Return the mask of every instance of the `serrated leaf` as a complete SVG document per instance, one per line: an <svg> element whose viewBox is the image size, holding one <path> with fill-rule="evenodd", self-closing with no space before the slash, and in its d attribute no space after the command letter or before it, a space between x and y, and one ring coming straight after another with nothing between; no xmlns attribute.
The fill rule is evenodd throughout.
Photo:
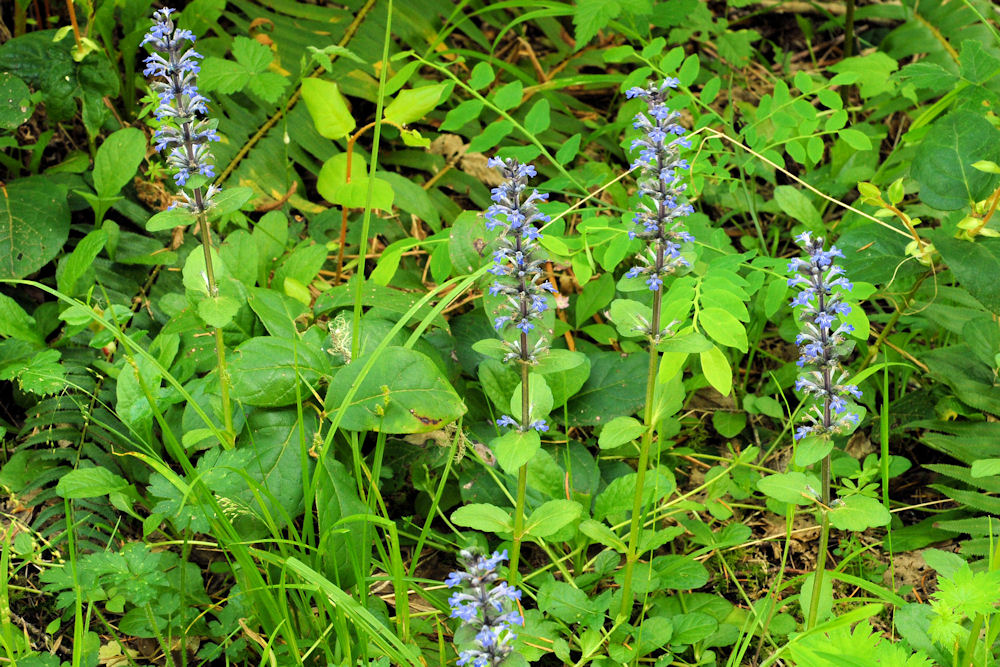
<svg viewBox="0 0 1000 667"><path fill-rule="evenodd" d="M273 59L273 54L270 48L254 39L239 35L234 38L231 48L231 51L236 61L246 69L249 74L254 75L264 72Z"/></svg>

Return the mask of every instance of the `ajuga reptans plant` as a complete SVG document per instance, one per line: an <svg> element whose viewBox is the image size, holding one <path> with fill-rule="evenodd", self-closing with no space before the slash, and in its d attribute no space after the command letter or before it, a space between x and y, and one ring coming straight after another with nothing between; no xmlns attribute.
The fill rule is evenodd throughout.
<svg viewBox="0 0 1000 667"><path fill-rule="evenodd" d="M797 441L811 436L828 440L834 435L849 431L859 422L858 415L849 411L847 396L862 397L858 387L847 383L847 374L841 369L840 360L845 352L845 335L853 332L853 326L843 320L851 311L851 306L842 300L841 291L849 292L853 287L841 266L833 263L835 258L844 256L836 246L824 251L824 238L813 238L808 231L795 237L807 254L806 258L792 258L787 270L795 275L787 281L789 286L801 288L789 305L802 309L799 316L804 325L796 340L800 354L797 364L803 370L794 387L815 399L806 412L806 423L797 428L794 436ZM830 457L828 452L821 463L821 499L823 506L819 549L812 601L806 624L811 627L816 620L830 527L827 510L831 505L831 485Z"/></svg>
<svg viewBox="0 0 1000 667"><path fill-rule="evenodd" d="M197 78L200 68L198 61L201 57L191 46L196 39L191 31L177 28L169 16L175 11L167 7L153 13L154 23L141 45L151 45L156 50L145 59L144 75L151 78L150 86L159 98L154 117L163 124L154 132L156 151L168 151L167 164L174 172L174 180L180 188L180 205L194 216L200 228L205 261L205 278L209 296L214 298L219 295L211 254L211 236L206 212L210 209L219 190L215 185L191 187L190 179L195 173L207 178L214 178L214 166L209 148L210 142L219 140L212 121L206 119L208 99L197 90ZM235 437L229 398L222 330L216 327L215 332L220 388L226 433L230 445Z"/></svg>
<svg viewBox="0 0 1000 667"><path fill-rule="evenodd" d="M682 243L694 241L693 237L683 228L683 218L693 212L692 205L681 200L686 187L684 176L690 165L680 155L681 149L690 147L685 128L677 122L681 114L665 105L670 90L678 85L678 79L666 78L661 83L628 89L627 98L642 98L648 108L634 117L633 127L643 133L631 143L632 150L640 150L632 168L639 170L638 182L640 201L629 237L642 239L647 244L637 256L639 263L626 273L629 278L643 277L652 295L652 318L642 332L647 336L650 354L644 415L644 429L637 464L637 476L622 589L621 616L628 617L632 608L632 571L639 557L638 546L641 526L644 521L642 496L653 436L653 406L659 357L656 346L670 331L671 323L664 327L661 318L664 278L691 265L682 254Z"/></svg>
<svg viewBox="0 0 1000 667"><path fill-rule="evenodd" d="M520 421L504 414L497 421L497 426L513 428L521 432L549 430L543 415L531 415L530 390L530 368L547 349L545 336L541 336L532 344L530 335L548 307L546 294L555 292L554 286L547 281L538 282L544 261L538 252L541 235L535 223L549 222L549 217L539 210L536 202L545 201L548 196L534 191L527 193L528 179L536 175L535 168L512 159L491 158L488 164L501 170L503 182L492 190L492 203L485 215L487 230L500 230L490 272L495 278L489 289L490 294L502 296L503 300L494 319L495 330L502 332L513 328L518 332L515 339L503 342L507 352L503 360L508 363L516 361L520 364L522 393ZM519 469L510 570L512 581L516 582L521 540L523 530L526 493L526 464Z"/></svg>
<svg viewBox="0 0 1000 667"><path fill-rule="evenodd" d="M515 625L523 625L523 617L516 608L512 608L521 597L521 592L507 583L498 580L497 566L507 559L507 551L493 553L490 558L470 550L461 550L459 558L465 570L452 572L445 581L449 588L463 587L449 598L451 617L460 619L464 625L476 630L473 648L461 651L457 664L475 667L489 667L500 665L513 651L512 641L517 637L511 628Z"/></svg>

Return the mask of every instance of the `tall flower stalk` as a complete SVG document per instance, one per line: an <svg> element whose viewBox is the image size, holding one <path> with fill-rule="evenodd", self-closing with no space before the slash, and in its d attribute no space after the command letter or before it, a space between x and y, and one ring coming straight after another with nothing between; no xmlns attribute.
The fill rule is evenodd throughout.
<svg viewBox="0 0 1000 667"><path fill-rule="evenodd" d="M511 159L490 158L488 165L501 170L504 181L491 191L493 203L487 210L485 216L487 230L499 229L498 246L493 256L494 263L490 270L495 279L489 290L491 295L505 297L494 320L494 328L500 332L511 329L519 331L517 337L504 342L507 352L503 359L505 363L515 362L520 365L521 383L521 408L519 420L505 414L497 420L497 426L513 428L523 433L531 430L546 431L548 427L544 419L531 414L530 387L530 368L548 348L543 336L532 345L529 334L535 329L535 323L547 309L546 293L555 293L555 287L547 281L537 282L545 261L538 256L540 233L535 224L548 222L550 218L539 210L536 202L547 200L547 196L536 191L527 192L528 179L536 175L535 167ZM519 468L509 578L516 584L521 543L523 538L527 477L527 463Z"/></svg>
<svg viewBox="0 0 1000 667"><path fill-rule="evenodd" d="M840 289L848 293L853 287L841 266L833 263L835 258L844 256L836 246L824 251L824 238L813 238L808 231L797 236L796 240L806 252L806 258L792 258L787 270L795 275L787 281L789 286L801 289L791 302L791 306L801 308L800 319L804 324L796 339L800 354L797 364L803 370L795 385L795 389L815 398L806 415L806 423L796 429L794 437L797 441L812 435L828 440L834 435L851 430L859 422L859 416L848 411L848 397L861 398L861 393L857 386L847 383L847 374L842 370L840 362L846 335L853 332L853 326L841 320L851 312L851 306L842 301ZM831 488L830 456L828 452L821 462L821 500L823 505L819 551L807 627L815 624L824 573L830 526L828 509L831 505Z"/></svg>
<svg viewBox="0 0 1000 667"><path fill-rule="evenodd" d="M490 558L469 550L461 550L459 559L465 569L450 573L445 582L449 588L462 587L449 598L452 618L459 618L463 624L476 630L474 647L461 651L457 664L475 667L493 667L501 664L513 651L512 643L516 637L512 625L523 625L523 618L519 610L511 608L521 597L521 592L505 582L498 582L497 568L507 557L507 551L493 553Z"/></svg>
<svg viewBox="0 0 1000 667"><path fill-rule="evenodd" d="M681 243L693 241L693 237L683 229L683 218L693 212L691 205L680 200L684 191L683 173L690 166L680 155L681 148L690 148L690 140L685 137L686 131L677 121L681 115L665 105L669 90L678 86L678 79L667 78L662 83L628 89L627 98L643 98L647 104L647 110L635 115L633 127L643 133L631 143L632 150L640 150L632 168L641 170L638 180L640 200L639 208L633 217L634 227L629 233L629 237L643 239L648 244L637 257L639 264L628 271L626 276L632 278L643 277L653 296L651 321L643 332L648 338L649 356L643 432L637 464L637 475L622 587L621 617L630 617L632 608L632 578L635 564L639 557L638 545L644 520L643 490L654 433L654 397L659 358L656 346L669 332L670 325L664 326L661 320L664 278L690 264L681 254Z"/></svg>
<svg viewBox="0 0 1000 667"><path fill-rule="evenodd" d="M154 23L140 45L151 44L155 50L144 61L146 66L143 75L151 78L150 86L160 99L154 117L163 124L154 134L156 151L168 151L167 164L174 172L174 180L179 187L180 205L194 215L201 232L205 263L205 277L210 298L219 296L211 254L211 234L206 214L219 190L215 185L192 187L187 183L193 174L199 174L207 178L214 178L214 167L208 143L220 140L212 122L206 118L208 99L199 93L197 86L200 55L188 43L193 44L196 38L190 30L177 29L170 17L174 10L166 7L153 13ZM225 351L221 328L215 327L219 380L225 429L231 445L235 436L229 394L229 378L226 370Z"/></svg>

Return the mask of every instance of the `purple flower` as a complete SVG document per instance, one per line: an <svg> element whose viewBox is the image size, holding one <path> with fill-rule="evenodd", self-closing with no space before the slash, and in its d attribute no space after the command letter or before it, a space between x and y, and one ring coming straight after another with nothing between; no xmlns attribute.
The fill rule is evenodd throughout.
<svg viewBox="0 0 1000 667"><path fill-rule="evenodd" d="M197 60L202 56L184 43L196 40L189 30L177 29L170 17L174 10L167 8L154 12L154 23L141 44L151 44L158 52L151 53L145 60L144 76L157 78L149 85L160 101L154 116L164 124L154 133L156 151L169 150L166 162L174 172L174 180L178 186L185 187L192 174L198 173L212 179L215 174L208 143L221 140L209 121L198 117L207 113L208 99L198 92L196 79L200 69ZM197 215L204 213L212 204L218 188L211 186L203 193L197 188L193 197L182 192L180 205Z"/></svg>
<svg viewBox="0 0 1000 667"><path fill-rule="evenodd" d="M652 84L645 88L632 88L625 93L628 98L642 97L647 103L647 112L635 115L633 127L643 132L642 136L632 141L631 148L639 151L632 168L640 169L639 184L639 195L652 201L640 203L640 211L632 218L635 225L629 232L629 238L641 238L649 244L639 257L642 264L629 270L625 276L632 278L647 275L646 283L650 290L657 291L662 288L664 277L690 264L681 255L678 241L692 242L693 238L682 228L681 219L694 211L689 204L680 201L685 187L680 181L678 172L689 169L688 161L680 157L678 146L690 145L683 139L675 138L687 132L677 121L680 117L680 113L667 107L665 102L669 88L677 87L677 79L667 78L660 85Z"/></svg>
<svg viewBox="0 0 1000 667"><path fill-rule="evenodd" d="M811 424L797 428L795 438L799 439L812 432L820 435L844 432L857 423L858 415L849 412L848 395L859 399L862 392L854 385L844 384L847 375L840 370L840 346L844 341L844 335L853 332L853 326L843 322L838 325L837 320L851 313L851 306L840 299L841 295L834 287L849 291L852 284L844 278L845 269L833 263L834 258L844 256L835 246L825 252L822 238L813 238L809 231L794 237L806 251L806 258L794 258L789 262L788 270L797 274L787 281L789 286L802 288L791 302L791 306L802 308L800 318L805 324L795 340L801 354L796 364L806 371L795 383L795 389L816 396L819 404L814 404L805 415Z"/></svg>
<svg viewBox="0 0 1000 667"><path fill-rule="evenodd" d="M513 603L520 600L521 592L503 581L498 581L499 576L496 570L503 561L507 560L507 551L495 552L489 557L470 550L462 550L458 556L465 570L451 573L446 581L450 587L463 584L463 590L452 595L449 600L452 618L459 618L463 623L477 630L473 646L460 652L457 665L491 666L500 665L513 651L513 642L517 635L511 629L511 625L523 625L523 617Z"/></svg>
<svg viewBox="0 0 1000 667"><path fill-rule="evenodd" d="M492 190L493 203L486 212L486 225L489 230L500 229L497 249L493 254L494 265L488 270L498 278L489 289L491 294L504 294L508 296L494 320L495 330L502 331L508 327L516 328L520 333L517 340L504 342L510 353L504 360L519 359L524 362L531 362L545 347L529 347L528 336L535 328L534 321L540 318L548 308L545 292L555 293L555 289L548 281L536 282L542 271L543 260L539 258L539 241L542 236L537 225L549 222L549 217L538 209L537 203L547 201L548 195L535 191L527 192L528 178L536 175L535 168L512 159L489 158L488 165L502 170L503 182Z"/></svg>

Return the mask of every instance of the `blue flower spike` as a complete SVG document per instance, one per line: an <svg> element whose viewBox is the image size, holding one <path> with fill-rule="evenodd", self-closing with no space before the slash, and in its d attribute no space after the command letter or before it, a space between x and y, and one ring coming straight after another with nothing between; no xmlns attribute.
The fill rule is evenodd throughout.
<svg viewBox="0 0 1000 667"><path fill-rule="evenodd" d="M681 254L681 243L695 240L683 227L683 218L693 213L693 206L681 200L685 189L684 172L690 168L687 160L680 157L680 148L690 148L691 142L685 135L687 130L678 123L680 113L666 106L666 98L670 90L678 85L678 79L668 77L660 84L651 84L646 88L634 87L625 92L627 98L643 98L647 104L647 110L635 116L633 126L644 134L632 142L631 149L640 151L631 168L639 170L639 193L642 198L638 211L633 217L634 228L628 232L630 237L644 239L649 245L638 257L641 264L629 270L625 276L632 278L644 277L647 287L655 293L663 287L664 277L691 265Z"/></svg>
<svg viewBox="0 0 1000 667"><path fill-rule="evenodd" d="M796 274L788 280L788 286L801 288L790 304L794 308L801 308L800 319L803 323L802 331L796 338L800 356L796 364L804 370L795 383L795 390L817 397L817 401L805 415L809 423L799 426L793 437L798 440L810 435L838 434L850 430L859 422L859 415L848 412L847 397L861 398L861 393L857 386L846 383L848 376L841 368L840 359L845 336L853 332L853 326L841 320L851 312L851 306L842 300L842 292L850 292L854 286L844 275L844 268L833 263L836 258L844 255L835 245L824 251L824 238L813 238L809 232L804 232L795 239L806 252L806 258L794 258L789 261L788 272Z"/></svg>
<svg viewBox="0 0 1000 667"><path fill-rule="evenodd" d="M462 550L458 557L464 569L450 573L445 582L449 588L462 587L449 598L451 617L460 619L463 625L470 626L477 631L472 648L461 651L456 665L470 665L474 667L493 667L502 663L513 651L513 641L517 637L511 626L523 625L523 617L515 604L521 599L521 592L503 581L499 581L498 566L508 558L507 551L495 552L489 558L472 550Z"/></svg>
<svg viewBox="0 0 1000 667"><path fill-rule="evenodd" d="M550 307L546 296L557 291L548 280L538 281L545 261L539 254L539 242L542 236L536 224L549 222L550 218L538 209L537 203L547 201L547 195L527 190L528 179L536 175L535 167L510 159L494 158L489 159L488 166L501 169L503 182L492 190L492 204L485 213L485 222L487 230L498 230L497 248L493 255L493 266L488 270L495 278L488 291L493 296L502 296L503 300L493 320L496 331L514 329L519 333L514 339L503 341L506 353L503 359L505 363L516 360L526 364L536 364L539 355L548 349L545 338L541 337L532 345L528 338L536 328L536 323ZM545 421L537 420L529 423L526 416L522 425L507 415L497 420L498 426L515 427L522 432L534 429L540 431L548 430Z"/></svg>
<svg viewBox="0 0 1000 667"><path fill-rule="evenodd" d="M207 112L208 99L198 92L197 77L200 70L199 60L202 56L190 46L196 40L190 30L177 29L170 17L174 10L167 8L155 11L153 25L142 41L142 45L151 44L156 50L145 59L146 66L143 75L155 79L149 84L160 100L154 116L163 124L154 134L156 151L168 150L167 165L174 170L175 183L183 188L195 173L214 178L214 167L208 143L220 140L212 121L202 118ZM203 213L212 205L212 200L220 190L213 185L203 192L199 187L190 194L181 189L181 205L197 216Z"/></svg>

